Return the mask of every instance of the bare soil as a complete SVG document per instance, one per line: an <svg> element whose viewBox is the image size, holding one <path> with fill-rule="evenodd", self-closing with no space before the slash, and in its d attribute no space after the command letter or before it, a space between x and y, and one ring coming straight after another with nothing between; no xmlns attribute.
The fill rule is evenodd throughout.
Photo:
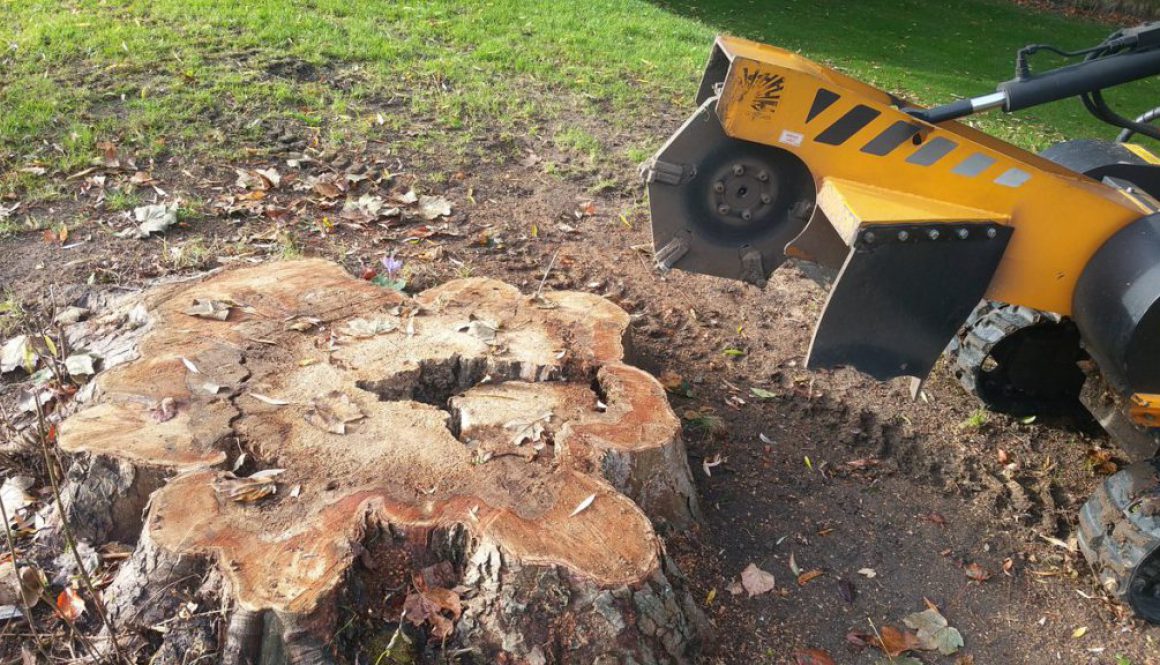
<svg viewBox="0 0 1160 665"><path fill-rule="evenodd" d="M825 292L788 265L764 289L678 272L661 275L652 268L643 191L627 167L576 168L568 175L546 173L544 161L577 162L531 137L519 145L480 146L483 157L448 162L437 155L398 156L388 140L344 151L331 162L385 165L405 173L379 189L418 187L455 204L445 232L415 239L423 221L317 231L338 212L277 188L268 195L291 210L281 218L208 216L146 241L114 238L108 228L128 225L114 213L93 213L102 223L75 228L68 242L86 241L70 250L45 241L38 232L0 241L0 281L41 321L50 315L50 298L62 306L95 289L137 288L162 275L210 268L222 262L264 260L276 255L278 234L292 234L303 253L337 259L359 276L393 250L407 263L413 292L466 273L503 279L532 292L551 264L545 287L584 290L609 297L633 315L635 364L680 386L669 396L677 414L684 417L685 435L705 518L703 527L672 535L666 544L719 630L705 663L793 663L796 648L823 647L839 663L877 663L883 654L851 645L846 634L896 626L930 599L963 635L967 644L959 656L916 655L932 663L1110 663L1160 663L1156 629L1144 627L1107 599L1080 556L1067 549L1078 509L1100 478L1088 462L1088 450L1112 445L1102 435L1069 423L1024 422L996 415L970 420L977 407L940 364L917 400L910 400L907 382L878 383L849 370L812 372L801 365ZM270 157L247 164L200 164L175 157L150 169L164 188L212 200L232 187L235 166L290 168L277 148ZM778 590L753 598L727 590L750 562L776 575ZM680 124L680 114L667 110L650 116L633 134L662 140ZM586 126L615 153L628 139L614 128L579 117L560 120ZM91 209L91 196L78 194L76 199L36 211L49 218ZM199 237L210 252L197 262L179 266L171 257ZM823 574L799 586L790 561L803 571L822 570ZM967 564L979 564L991 577L980 583L965 574ZM19 388L10 380L0 386L0 397L11 404ZM843 580L854 585L853 601L839 590ZM765 400L751 393L754 386L777 395ZM602 175L616 184L591 191Z"/></svg>

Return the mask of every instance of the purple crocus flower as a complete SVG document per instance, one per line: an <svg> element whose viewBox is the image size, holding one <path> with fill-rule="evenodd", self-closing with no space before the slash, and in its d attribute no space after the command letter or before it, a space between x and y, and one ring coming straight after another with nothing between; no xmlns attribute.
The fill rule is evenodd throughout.
<svg viewBox="0 0 1160 665"><path fill-rule="evenodd" d="M391 255L382 258L381 262L388 277L394 279L396 275L403 267L404 263L402 259L397 258L393 252Z"/></svg>

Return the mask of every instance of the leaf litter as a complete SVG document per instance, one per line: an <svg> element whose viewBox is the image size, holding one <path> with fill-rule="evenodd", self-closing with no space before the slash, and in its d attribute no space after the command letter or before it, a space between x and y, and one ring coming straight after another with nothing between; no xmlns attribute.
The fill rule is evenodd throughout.
<svg viewBox="0 0 1160 665"><path fill-rule="evenodd" d="M135 208L132 212L132 218L138 224L125 230L118 235L125 238L144 239L156 233L162 233L177 223L178 203L167 204L153 204Z"/></svg>
<svg viewBox="0 0 1160 665"><path fill-rule="evenodd" d="M304 415L306 422L325 431L342 435L346 434L346 427L348 423L363 419L367 416L360 408L346 393L339 391L332 391L314 399L310 407Z"/></svg>
<svg viewBox="0 0 1160 665"><path fill-rule="evenodd" d="M935 650L944 655L950 655L958 651L964 644L963 638L958 630L950 626L944 616L933 606L921 612L914 613L904 618L904 623L910 628L915 630L919 648L925 650Z"/></svg>
<svg viewBox="0 0 1160 665"><path fill-rule="evenodd" d="M751 563L741 572L741 586L745 590L749 597L765 594L773 590L776 586L774 575L761 569L755 563Z"/></svg>
<svg viewBox="0 0 1160 665"><path fill-rule="evenodd" d="M238 477L230 472L226 472L223 477L213 480L213 486L216 492L236 502L243 503L253 503L276 493L277 488L276 477L284 473L285 469L269 469L259 471L247 477Z"/></svg>

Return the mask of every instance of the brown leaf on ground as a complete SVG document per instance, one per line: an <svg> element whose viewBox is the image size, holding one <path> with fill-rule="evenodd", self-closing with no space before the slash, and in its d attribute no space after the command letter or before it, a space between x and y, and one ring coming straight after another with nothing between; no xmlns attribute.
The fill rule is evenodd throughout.
<svg viewBox="0 0 1160 665"><path fill-rule="evenodd" d="M343 195L343 191L341 190L334 184L322 181L315 183L313 190L318 194L326 198L333 199L338 198Z"/></svg>
<svg viewBox="0 0 1160 665"><path fill-rule="evenodd" d="M59 614L69 622L75 622L85 611L86 605L84 600L75 589L70 586L65 588L58 596L56 602L56 608Z"/></svg>
<svg viewBox="0 0 1160 665"><path fill-rule="evenodd" d="M775 579L773 575L757 567L754 563L750 563L741 573L741 584L750 597L752 597L772 591L775 587Z"/></svg>
<svg viewBox="0 0 1160 665"><path fill-rule="evenodd" d="M912 633L886 625L880 629L879 636L875 636L872 644L880 649L890 657L894 657L911 650L919 648L919 642L916 636Z"/></svg>
<svg viewBox="0 0 1160 665"><path fill-rule="evenodd" d="M1085 461L1088 466L1096 473L1100 475L1109 475L1114 473L1119 469L1118 465L1113 459L1113 453L1110 449L1098 448L1094 448L1087 451Z"/></svg>
<svg viewBox="0 0 1160 665"><path fill-rule="evenodd" d="M991 573L977 563L973 562L968 564L964 568L964 573L971 580L979 582L983 582L991 578Z"/></svg>
<svg viewBox="0 0 1160 665"><path fill-rule="evenodd" d="M664 388L671 392L679 391L682 387L684 380L681 375L671 370L666 370L659 375L658 379Z"/></svg>
<svg viewBox="0 0 1160 665"><path fill-rule="evenodd" d="M945 527L947 524L947 520L941 513L932 511L931 513L921 515L920 519L929 522L938 526Z"/></svg>
<svg viewBox="0 0 1160 665"><path fill-rule="evenodd" d="M408 594L404 602L404 615L413 625L418 626L426 623L431 625L433 636L440 639L450 636L454 628L454 623L459 617L462 611L462 605L458 594L454 590L438 587L428 587L422 577L415 577L415 590Z"/></svg>
<svg viewBox="0 0 1160 665"><path fill-rule="evenodd" d="M795 651L793 654L795 665L835 665L835 662L827 652L821 649L813 648Z"/></svg>
<svg viewBox="0 0 1160 665"><path fill-rule="evenodd" d="M797 579L798 586L803 586L811 581L824 574L824 571L817 569L802 572Z"/></svg>
<svg viewBox="0 0 1160 665"><path fill-rule="evenodd" d="M860 651L875 643L876 639L874 635L855 631L849 631L846 636L846 642L853 648Z"/></svg>

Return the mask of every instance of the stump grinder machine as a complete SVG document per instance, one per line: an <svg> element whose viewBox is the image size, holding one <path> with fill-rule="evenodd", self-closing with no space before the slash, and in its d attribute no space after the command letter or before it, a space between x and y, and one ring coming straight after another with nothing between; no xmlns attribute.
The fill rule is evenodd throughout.
<svg viewBox="0 0 1160 665"><path fill-rule="evenodd" d="M1094 47L1070 52L1050 45L1028 45L1016 55L1015 76L984 95L926 109L788 51L728 36L716 39L697 97L699 108L641 170L648 186L656 260L660 266L764 284L773 270L790 258L830 289L808 351L808 367L850 366L876 378L913 377L915 391L943 353L960 382L990 409L1020 415L1045 415L1085 407L1135 462L1107 478L1080 512L1079 545L1105 585L1148 621L1160 622L1160 365L1160 157L1130 140L1136 134L1160 140L1159 107L1132 120L1115 112L1102 93L1108 88L1160 74L1160 22L1117 31ZM1122 130L1115 140L1066 140L1034 155L955 120L992 109L1012 112L1076 96L1094 116ZM1060 67L1032 72L1032 55L1045 50L1068 60Z"/></svg>

